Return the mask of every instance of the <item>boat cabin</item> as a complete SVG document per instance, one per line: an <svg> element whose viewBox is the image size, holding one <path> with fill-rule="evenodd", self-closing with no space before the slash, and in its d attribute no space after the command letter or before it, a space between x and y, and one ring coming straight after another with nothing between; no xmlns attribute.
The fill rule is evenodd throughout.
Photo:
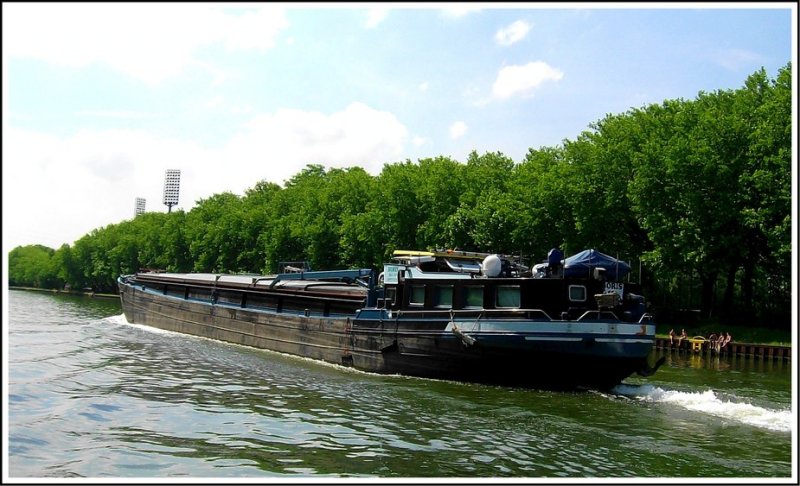
<svg viewBox="0 0 800 486"><path fill-rule="evenodd" d="M610 273L617 277L623 272L610 272L603 266L599 265L587 272L577 272L571 267L565 268L561 260L548 262L547 269L535 273L510 257L499 255L462 252L423 252L395 251L395 258L399 263L385 265L381 275L384 293L377 306L402 314L418 314L423 317L433 317L444 314L464 314L504 316L538 320L578 321L586 319L637 322L645 313L644 298L637 294L639 285L608 278Z"/></svg>

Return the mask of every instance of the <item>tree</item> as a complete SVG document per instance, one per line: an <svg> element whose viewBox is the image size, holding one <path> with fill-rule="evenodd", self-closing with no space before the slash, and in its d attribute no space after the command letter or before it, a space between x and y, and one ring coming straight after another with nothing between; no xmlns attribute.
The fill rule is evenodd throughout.
<svg viewBox="0 0 800 486"><path fill-rule="evenodd" d="M193 270L199 272L233 272L254 271L244 267L240 255L247 246L256 243L247 239L247 233L242 224L243 214L243 206L240 198L229 191L199 200L186 219L186 237L189 242L189 253L194 265Z"/></svg>
<svg viewBox="0 0 800 486"><path fill-rule="evenodd" d="M54 249L41 245L29 245L15 248L9 253L8 262L8 277L10 286L25 286L41 288L53 288L58 286L57 274L53 270L51 259L54 253Z"/></svg>
<svg viewBox="0 0 800 486"><path fill-rule="evenodd" d="M742 89L738 91L734 108L746 125L746 152L743 169L737 181L739 190L738 219L741 225L745 251L742 262L743 270L741 278L742 300L746 305L745 314L752 317L756 304L770 315L760 316L769 321L775 316L786 319L790 307L791 273L791 194L792 101L791 65L788 64L779 71L775 80L770 81L763 68L749 77Z"/></svg>

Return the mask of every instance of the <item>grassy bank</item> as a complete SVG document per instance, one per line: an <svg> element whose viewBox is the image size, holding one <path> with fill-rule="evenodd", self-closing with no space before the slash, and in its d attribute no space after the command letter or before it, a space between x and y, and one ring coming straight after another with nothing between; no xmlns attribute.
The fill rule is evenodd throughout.
<svg viewBox="0 0 800 486"><path fill-rule="evenodd" d="M53 289L46 289L31 287L26 287L10 286L9 290L16 290L35 291L56 294L63 294L89 297L96 298L103 298L118 299L120 295L116 294L99 293L82 291L72 291Z"/></svg>

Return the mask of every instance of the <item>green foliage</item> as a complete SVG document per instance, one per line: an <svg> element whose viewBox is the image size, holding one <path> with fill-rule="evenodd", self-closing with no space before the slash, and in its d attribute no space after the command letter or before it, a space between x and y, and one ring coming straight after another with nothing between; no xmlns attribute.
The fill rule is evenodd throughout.
<svg viewBox="0 0 800 486"><path fill-rule="evenodd" d="M312 163L281 185L260 181L242 196L224 192L199 201L190 212L149 213L92 231L74 243L54 250L37 245L15 248L9 255L10 285L90 287L97 291L114 291L116 276L147 268L175 271L267 273L277 271L279 262L307 260L313 268L378 267L397 249L451 248L521 254L540 262L551 248L559 247L568 255L590 247L643 266L640 278L657 311L702 308L701 316L730 323L786 325L791 317L791 192L792 104L791 65L786 66L771 80L763 69L749 76L741 89L699 93L695 100L669 100L604 117L561 146L531 149L519 164L500 153L470 153L465 163L444 156L387 164L376 177L359 168L331 169Z"/></svg>
<svg viewBox="0 0 800 486"><path fill-rule="evenodd" d="M54 249L40 245L31 245L14 248L9 254L8 265L9 285L46 288L57 288L59 283L53 262Z"/></svg>
<svg viewBox="0 0 800 486"><path fill-rule="evenodd" d="M243 250L253 243L249 240L246 228L242 223L244 218L244 206L240 197L228 192L197 201L197 205L186 217L185 233L189 246L189 255L194 264L193 272L209 272L232 273L244 271L240 257Z"/></svg>

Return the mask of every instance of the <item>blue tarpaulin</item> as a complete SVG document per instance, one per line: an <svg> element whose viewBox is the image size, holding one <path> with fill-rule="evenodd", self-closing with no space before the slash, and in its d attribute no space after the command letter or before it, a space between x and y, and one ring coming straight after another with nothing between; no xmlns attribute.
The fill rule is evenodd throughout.
<svg viewBox="0 0 800 486"><path fill-rule="evenodd" d="M606 277L611 280L616 280L620 279L629 273L631 269L629 265L625 262L599 252L593 249L589 249L578 253L563 260L564 264L564 277L570 277L585 278L591 275L592 269L597 268L604 268L606 271Z"/></svg>

